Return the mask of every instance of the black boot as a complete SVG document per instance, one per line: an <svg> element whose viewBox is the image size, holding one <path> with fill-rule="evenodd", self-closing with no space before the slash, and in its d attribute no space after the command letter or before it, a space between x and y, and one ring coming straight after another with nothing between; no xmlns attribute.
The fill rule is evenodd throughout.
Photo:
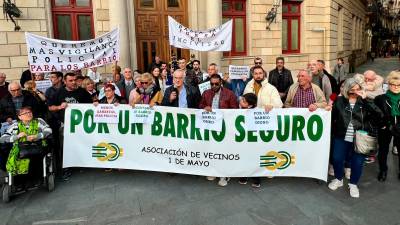
<svg viewBox="0 0 400 225"><path fill-rule="evenodd" d="M384 182L385 182L387 177L387 171L380 171L377 178L379 180L377 181Z"/></svg>

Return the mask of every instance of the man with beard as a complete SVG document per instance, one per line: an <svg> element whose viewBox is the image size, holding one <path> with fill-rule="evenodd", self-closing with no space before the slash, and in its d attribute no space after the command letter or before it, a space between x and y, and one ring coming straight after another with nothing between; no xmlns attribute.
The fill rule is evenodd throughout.
<svg viewBox="0 0 400 225"><path fill-rule="evenodd" d="M275 69L270 71L269 74L268 78L268 82L277 88L278 91L282 101L284 102L286 98L287 92L289 88L293 83L293 79L292 76L291 71L285 68L284 65L284 58L282 57L277 57L276 60L276 67Z"/></svg>
<svg viewBox="0 0 400 225"><path fill-rule="evenodd" d="M258 97L257 108L264 108L268 112L274 108L281 108L283 105L278 91L273 85L269 84L267 79L265 77L265 73L264 69L260 66L254 66L253 73L253 79L247 84L243 94L251 93L255 93Z"/></svg>
<svg viewBox="0 0 400 225"><path fill-rule="evenodd" d="M211 111L214 109L234 109L238 108L238 104L237 99L234 93L230 90L226 88L222 87L222 78L217 74L212 74L210 77L210 81L211 89L204 91L202 98L198 107L207 111ZM226 186L231 178L221 177L218 183L219 186ZM209 181L215 180L215 177L207 177Z"/></svg>

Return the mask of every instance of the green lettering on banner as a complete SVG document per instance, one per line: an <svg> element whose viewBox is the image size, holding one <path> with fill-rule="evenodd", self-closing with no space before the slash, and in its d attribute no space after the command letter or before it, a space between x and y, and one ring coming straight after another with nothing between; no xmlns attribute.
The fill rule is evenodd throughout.
<svg viewBox="0 0 400 225"><path fill-rule="evenodd" d="M260 131L260 137L263 142L270 142L272 139L274 135L273 136L274 132L275 131Z"/></svg>
<svg viewBox="0 0 400 225"><path fill-rule="evenodd" d="M239 134L235 134L235 141L238 142L243 142L245 138L246 134L244 133L246 132L242 124L244 124L244 116L240 115L241 116L237 116L235 120L235 127L238 133Z"/></svg>
<svg viewBox="0 0 400 225"><path fill-rule="evenodd" d="M300 140L304 141L305 140L303 132L303 130L305 126L305 120L303 116L298 115L294 115L293 117L292 128L292 139L293 141ZM298 140L297 138L298 136Z"/></svg>
<svg viewBox="0 0 400 225"><path fill-rule="evenodd" d="M215 141L220 142L224 139L226 130L225 120L222 120L222 128L221 132L213 131L212 130L212 135Z"/></svg>
<svg viewBox="0 0 400 225"><path fill-rule="evenodd" d="M155 136L158 136L162 134L162 124L161 126L162 118L162 114L159 112L155 112L154 119L153 123L151 127L152 127L151 134Z"/></svg>
<svg viewBox="0 0 400 225"><path fill-rule="evenodd" d="M182 138L189 139L187 129L189 124L189 120L187 116L183 114L178 113L177 116L177 137L180 138L184 137Z"/></svg>
<svg viewBox="0 0 400 225"><path fill-rule="evenodd" d="M94 115L94 111L90 109L86 111L84 115L83 124L84 131L87 133L91 133L95 130L96 126L96 125L93 121ZM90 118L90 122L89 120Z"/></svg>
<svg viewBox="0 0 400 225"><path fill-rule="evenodd" d="M104 133L108 134L109 132L108 126L107 123L99 123L98 126L98 133Z"/></svg>
<svg viewBox="0 0 400 225"><path fill-rule="evenodd" d="M200 129L195 127L196 121L196 115L192 114L191 116L190 131L190 139L195 140L202 140L202 135L201 137Z"/></svg>
<svg viewBox="0 0 400 225"><path fill-rule="evenodd" d="M167 113L166 115L166 119L165 124L163 136L167 137L168 136L172 137L176 137L175 127L173 115L171 113Z"/></svg>
<svg viewBox="0 0 400 225"><path fill-rule="evenodd" d="M127 134L129 130L130 126L129 125L129 117L130 113L129 110L126 110L122 111L122 109L119 113L119 118L118 129L121 134Z"/></svg>
<svg viewBox="0 0 400 225"><path fill-rule="evenodd" d="M318 141L322 137L323 129L323 123L322 118L318 115L312 115L309 119L307 123L307 132L309 137L311 141ZM316 124L317 128L315 133L313 133L314 124Z"/></svg>
<svg viewBox="0 0 400 225"><path fill-rule="evenodd" d="M143 135L143 124L141 123L134 123L132 124L131 125L131 134L136 134Z"/></svg>
<svg viewBox="0 0 400 225"><path fill-rule="evenodd" d="M81 123L82 119L82 112L80 110L76 109L72 109L71 111L70 118L71 123L70 128L70 133L75 133L76 129L75 127Z"/></svg>
<svg viewBox="0 0 400 225"><path fill-rule="evenodd" d="M282 120L282 116L278 116L278 124L277 139L282 142L288 140L289 136L290 126L290 116L288 115L284 115L284 123Z"/></svg>

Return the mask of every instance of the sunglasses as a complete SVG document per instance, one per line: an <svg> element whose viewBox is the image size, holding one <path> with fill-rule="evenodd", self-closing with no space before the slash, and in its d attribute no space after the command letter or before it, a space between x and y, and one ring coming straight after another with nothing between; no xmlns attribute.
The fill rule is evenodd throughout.
<svg viewBox="0 0 400 225"><path fill-rule="evenodd" d="M220 86L220 83L210 83L211 86Z"/></svg>
<svg viewBox="0 0 400 225"><path fill-rule="evenodd" d="M139 82L142 84L148 84L150 82Z"/></svg>
<svg viewBox="0 0 400 225"><path fill-rule="evenodd" d="M255 65L262 65L262 62L255 62Z"/></svg>

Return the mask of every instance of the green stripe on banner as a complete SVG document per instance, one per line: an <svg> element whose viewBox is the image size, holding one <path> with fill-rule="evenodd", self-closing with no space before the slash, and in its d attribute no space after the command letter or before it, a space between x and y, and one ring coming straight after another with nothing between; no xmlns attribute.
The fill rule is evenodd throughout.
<svg viewBox="0 0 400 225"><path fill-rule="evenodd" d="M105 154L93 153L92 156L95 157L104 157L108 155L106 154Z"/></svg>
<svg viewBox="0 0 400 225"><path fill-rule="evenodd" d="M273 160L277 159L277 157L260 157L261 160Z"/></svg>

